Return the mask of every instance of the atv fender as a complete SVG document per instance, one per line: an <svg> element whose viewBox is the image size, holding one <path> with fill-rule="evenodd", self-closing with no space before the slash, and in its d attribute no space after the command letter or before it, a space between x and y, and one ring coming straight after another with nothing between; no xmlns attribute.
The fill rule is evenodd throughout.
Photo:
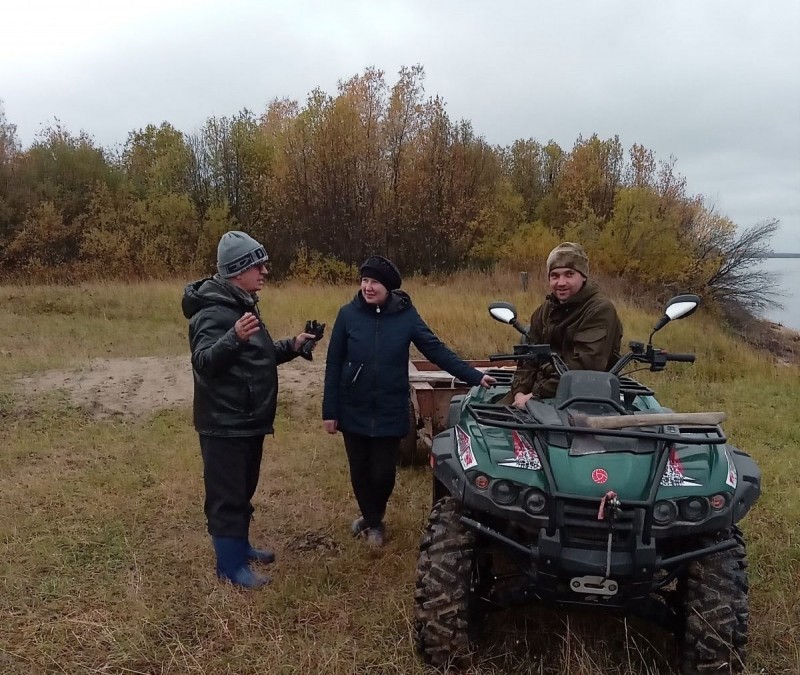
<svg viewBox="0 0 800 675"><path fill-rule="evenodd" d="M733 524L739 522L749 511L759 498L761 491L761 471L749 455L743 451L728 444L726 450L737 471L737 484L733 499Z"/></svg>
<svg viewBox="0 0 800 675"><path fill-rule="evenodd" d="M454 428L460 420L464 399L468 396L465 394L459 394L453 396L450 400L447 423L447 428Z"/></svg>
<svg viewBox="0 0 800 675"><path fill-rule="evenodd" d="M455 450L456 445L454 428L450 428L434 436L431 451L431 460L434 477L434 499L439 498L445 493L464 501L466 487L466 476L462 468Z"/></svg>

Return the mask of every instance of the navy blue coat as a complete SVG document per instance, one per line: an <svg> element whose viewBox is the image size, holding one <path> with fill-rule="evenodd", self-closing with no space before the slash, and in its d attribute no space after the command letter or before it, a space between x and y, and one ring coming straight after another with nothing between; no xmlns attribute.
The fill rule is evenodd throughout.
<svg viewBox="0 0 800 675"><path fill-rule="evenodd" d="M438 339L422 319L405 292L394 290L383 306L369 305L359 291L352 301L340 308L331 334L327 355L322 415L324 420L337 420L340 431L372 437L404 437L409 431L409 385L408 364L410 343L414 344L427 359L459 379L471 385L480 384L483 374L459 358Z"/></svg>

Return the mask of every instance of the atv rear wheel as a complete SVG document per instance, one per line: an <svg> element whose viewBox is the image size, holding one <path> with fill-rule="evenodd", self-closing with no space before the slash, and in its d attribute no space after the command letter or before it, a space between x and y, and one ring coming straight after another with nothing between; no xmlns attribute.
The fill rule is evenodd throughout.
<svg viewBox="0 0 800 675"><path fill-rule="evenodd" d="M738 544L733 548L690 563L684 583L682 647L680 656L681 674L688 675L698 673L739 673L743 671L748 633L748 589L746 547L741 531L737 527L706 539L702 542L707 546L732 536Z"/></svg>
<svg viewBox="0 0 800 675"><path fill-rule="evenodd" d="M425 661L436 666L465 666L469 658L469 645L476 622L475 610L479 602L475 592L475 535L460 522L461 504L457 499L447 496L437 501L433 506L421 544L416 574L415 606L416 646Z"/></svg>

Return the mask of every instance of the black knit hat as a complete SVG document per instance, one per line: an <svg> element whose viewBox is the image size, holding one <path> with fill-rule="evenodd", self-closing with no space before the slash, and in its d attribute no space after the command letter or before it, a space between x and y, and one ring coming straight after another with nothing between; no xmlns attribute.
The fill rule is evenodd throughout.
<svg viewBox="0 0 800 675"><path fill-rule="evenodd" d="M364 261L360 268L360 278L367 277L374 279L380 283L390 291L401 288L402 281L400 273L398 269L391 261L384 257L380 256L371 256Z"/></svg>

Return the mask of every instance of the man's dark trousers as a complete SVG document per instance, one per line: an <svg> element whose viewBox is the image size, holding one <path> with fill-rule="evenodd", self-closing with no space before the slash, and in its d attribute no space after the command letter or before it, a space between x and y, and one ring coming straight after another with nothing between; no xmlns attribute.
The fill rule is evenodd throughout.
<svg viewBox="0 0 800 675"><path fill-rule="evenodd" d="M251 518L254 510L251 501L257 487L263 451L264 435L239 437L220 437L199 435L204 468L205 500L204 506L209 534L218 537L247 538Z"/></svg>

